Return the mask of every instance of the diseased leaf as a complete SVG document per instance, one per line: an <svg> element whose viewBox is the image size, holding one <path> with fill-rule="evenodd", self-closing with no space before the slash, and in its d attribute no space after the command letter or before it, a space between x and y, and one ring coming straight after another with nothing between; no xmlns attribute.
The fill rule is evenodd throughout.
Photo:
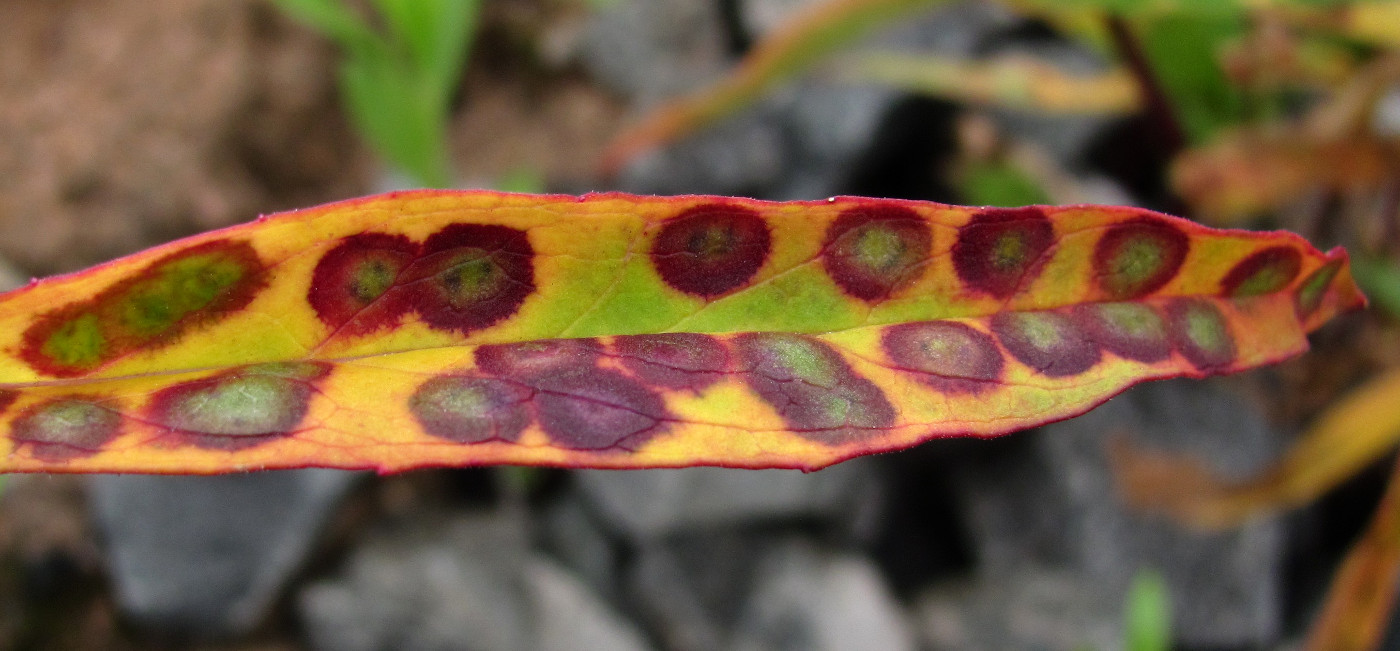
<svg viewBox="0 0 1400 651"><path fill-rule="evenodd" d="M378 196L282 214L170 244L77 274L37 282L0 298L0 471L210 473L259 468L321 466L395 471L430 465L519 464L607 467L723 466L812 468L945 436L992 436L1080 414L1137 381L1232 372L1296 355L1306 348L1305 333L1362 302L1340 249L1323 255L1293 234L1214 230L1140 209L1095 207L967 208L920 202L854 198L778 203L724 197L550 196L424 191Z"/></svg>

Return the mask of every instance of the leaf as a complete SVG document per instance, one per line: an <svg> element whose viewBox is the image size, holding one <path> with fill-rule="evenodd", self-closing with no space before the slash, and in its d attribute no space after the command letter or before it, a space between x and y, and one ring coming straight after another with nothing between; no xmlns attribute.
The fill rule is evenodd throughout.
<svg viewBox="0 0 1400 651"><path fill-rule="evenodd" d="M1127 598L1125 617L1125 650L1130 651L1168 651L1171 647L1171 605L1167 587L1160 573L1152 570L1140 570L1134 575Z"/></svg>
<svg viewBox="0 0 1400 651"><path fill-rule="evenodd" d="M293 18L321 32L334 39L343 47L350 49L363 47L377 39L374 33L351 8L340 0L273 0L273 4L279 9Z"/></svg>
<svg viewBox="0 0 1400 651"><path fill-rule="evenodd" d="M1215 528L1238 524L1252 515L1307 504L1393 449L1400 436L1400 367L1379 375L1332 405L1274 467L1257 477L1235 483L1216 476L1194 459L1141 451L1116 443L1112 455L1118 479L1129 502L1141 507L1165 511L1181 520L1202 527Z"/></svg>
<svg viewBox="0 0 1400 651"><path fill-rule="evenodd" d="M1370 299L1372 307L1387 313L1392 319L1400 319L1400 265L1391 259L1375 256L1362 256L1352 262L1355 278L1359 286L1363 288Z"/></svg>
<svg viewBox="0 0 1400 651"><path fill-rule="evenodd" d="M994 160L990 161L969 161L958 172L959 190L969 203L987 206L1020 206L1047 203L1050 199L1040 185L1024 171L1009 161Z"/></svg>
<svg viewBox="0 0 1400 651"><path fill-rule="evenodd" d="M452 93L457 86L476 27L480 3L476 0L374 0L385 34L371 29L343 0L275 0L275 4L287 14L335 39L344 52L338 75L344 103L358 132L386 159L428 187L446 187L452 183L453 174L446 147L446 130Z"/></svg>
<svg viewBox="0 0 1400 651"><path fill-rule="evenodd" d="M1091 74L1068 74L1049 64L1021 56L1004 56L986 61L961 61L930 54L910 54L879 52L853 56L836 64L835 69L847 80L880 83L912 92L949 98L962 101L1050 113L1085 114L1122 114L1140 108L1139 92L1136 82L1128 72L1120 69Z"/></svg>
<svg viewBox="0 0 1400 651"><path fill-rule="evenodd" d="M1375 192L1399 172L1400 139L1357 138L1321 140L1291 132L1269 135L1242 130L1227 133L1210 144L1186 151L1172 163L1170 178L1173 189L1210 223L1239 223L1250 217L1279 209L1312 193L1326 191L1357 195L1367 192Z"/></svg>
<svg viewBox="0 0 1400 651"><path fill-rule="evenodd" d="M425 191L384 195L287 213L166 245L79 273L41 281L0 297L0 471L210 473L260 468L319 466L395 471L433 465L511 464L610 467L723 466L817 468L848 458L950 436L993 436L1079 414L1134 383L1149 379L1233 372L1297 355L1306 348L1305 333L1364 301L1352 282L1343 250L1322 254L1293 234L1218 231L1140 209L1085 206L998 209L858 198L779 203L720 197L550 196Z"/></svg>
<svg viewBox="0 0 1400 651"><path fill-rule="evenodd" d="M1374 518L1363 536L1351 549L1334 578L1329 594L1309 635L1305 648L1309 651L1365 651L1379 649L1393 610L1397 588L1400 584L1400 461L1397 461L1386 492Z"/></svg>

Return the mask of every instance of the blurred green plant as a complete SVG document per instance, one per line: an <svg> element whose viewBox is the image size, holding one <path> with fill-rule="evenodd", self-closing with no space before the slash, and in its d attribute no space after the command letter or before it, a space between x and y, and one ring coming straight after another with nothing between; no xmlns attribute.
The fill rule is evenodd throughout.
<svg viewBox="0 0 1400 651"><path fill-rule="evenodd" d="M966 165L962 171L959 188L968 204L1005 207L1049 204L1053 201L1034 179L1011 163L1003 161L975 161Z"/></svg>
<svg viewBox="0 0 1400 651"><path fill-rule="evenodd" d="M1171 608L1170 599L1165 582L1159 573L1153 570L1140 570L1133 578L1126 598L1124 618L1125 651L1168 651L1171 646Z"/></svg>
<svg viewBox="0 0 1400 651"><path fill-rule="evenodd" d="M333 40L341 49L342 59L338 73L341 94L355 128L378 154L421 186L442 188L453 184L455 177L447 149L446 133L451 102L477 28L480 0L370 0L366 3L375 10L374 20L366 20L347 0L271 0L282 11Z"/></svg>
<svg viewBox="0 0 1400 651"><path fill-rule="evenodd" d="M1400 319L1400 263L1384 257L1367 255L1358 255L1352 262L1353 276L1366 293L1373 307L1384 311L1395 319Z"/></svg>

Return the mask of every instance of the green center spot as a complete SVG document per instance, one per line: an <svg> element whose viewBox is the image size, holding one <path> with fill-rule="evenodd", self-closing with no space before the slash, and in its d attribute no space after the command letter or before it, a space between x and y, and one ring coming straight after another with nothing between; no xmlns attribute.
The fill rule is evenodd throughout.
<svg viewBox="0 0 1400 651"><path fill-rule="evenodd" d="M208 306L237 285L245 276L245 266L238 260L212 253L191 256L169 262L152 271L153 277L133 285L117 299L120 309L119 323L122 329L139 337L148 338L162 334L188 315Z"/></svg>
<svg viewBox="0 0 1400 651"><path fill-rule="evenodd" d="M840 392L835 392L821 396L821 410L823 421L833 427L851 422L856 406L851 398Z"/></svg>
<svg viewBox="0 0 1400 651"><path fill-rule="evenodd" d="M1165 252L1161 244L1152 239L1139 237L1129 240L1114 257L1109 266L1115 284L1125 287L1135 286L1146 281L1164 265Z"/></svg>
<svg viewBox="0 0 1400 651"><path fill-rule="evenodd" d="M1332 263L1317 270L1299 288L1297 296L1298 305L1305 314L1310 313L1317 308L1321 301L1325 290L1330 284L1341 267L1338 263Z"/></svg>
<svg viewBox="0 0 1400 651"><path fill-rule="evenodd" d="M1028 247L1024 237L1016 233L1008 233L997 239L991 251L993 267L998 270L1006 270L1013 269L1024 263Z"/></svg>
<svg viewBox="0 0 1400 651"><path fill-rule="evenodd" d="M494 403L483 387L477 384L460 382L440 383L414 397L413 409L424 410L434 413L449 414L473 420L489 419Z"/></svg>
<svg viewBox="0 0 1400 651"><path fill-rule="evenodd" d="M360 302L368 304L382 295L394 284L398 271L395 266L384 260L366 260L357 265L352 272L350 292Z"/></svg>
<svg viewBox="0 0 1400 651"><path fill-rule="evenodd" d="M854 248L856 258L864 267L881 271L890 271L907 264L908 247L898 233L882 228L868 228L859 233Z"/></svg>
<svg viewBox="0 0 1400 651"><path fill-rule="evenodd" d="M971 347L971 342L962 337L941 336L943 337L924 337L919 343L920 350L929 362L940 365L959 359L960 354Z"/></svg>
<svg viewBox="0 0 1400 651"><path fill-rule="evenodd" d="M1213 352L1223 352L1229 349L1230 345L1225 323L1215 312L1195 306L1186 315L1186 335L1191 342L1203 350Z"/></svg>
<svg viewBox="0 0 1400 651"><path fill-rule="evenodd" d="M1146 338L1159 339L1166 336L1165 323L1149 306L1133 303L1105 303L1097 306L1098 313L1103 323L1112 331L1129 338L1142 339Z"/></svg>
<svg viewBox="0 0 1400 651"><path fill-rule="evenodd" d="M45 356L64 366L82 368L91 368L100 364L107 348L107 342L96 314L86 313L71 319L54 331L44 343L41 350Z"/></svg>
<svg viewBox="0 0 1400 651"><path fill-rule="evenodd" d="M188 431L221 435L253 435L279 433L286 429L297 412L300 402L293 383L287 379L266 375L246 375L221 381L213 386L192 393L182 399L172 411L172 425Z"/></svg>
<svg viewBox="0 0 1400 651"><path fill-rule="evenodd" d="M453 264L439 275L440 282L447 295L449 303L454 307L463 308L499 293L502 285L506 280L504 272L498 264L485 252L473 251L456 259Z"/></svg>
<svg viewBox="0 0 1400 651"><path fill-rule="evenodd" d="M1255 296L1271 293L1280 290L1291 281L1294 275L1290 270L1279 265L1266 265L1257 270L1236 287L1232 294L1234 296Z"/></svg>
<svg viewBox="0 0 1400 651"><path fill-rule="evenodd" d="M797 336L776 335L767 340L765 347L781 368L787 371L794 377L810 384L830 388L836 385L836 371L825 357L822 350L815 344Z"/></svg>
<svg viewBox="0 0 1400 651"><path fill-rule="evenodd" d="M1051 316L1037 313L1023 313L1018 315L1015 322L1017 331L1026 342L1039 350L1050 351L1063 343L1063 335L1057 323Z"/></svg>
<svg viewBox="0 0 1400 651"><path fill-rule="evenodd" d="M687 241L687 250L702 259L711 259L723 257L732 252L735 238L734 234L730 229L716 226L711 226L696 233Z"/></svg>
<svg viewBox="0 0 1400 651"><path fill-rule="evenodd" d="M52 404L35 413L29 426L47 442L59 443L80 441L96 430L107 430L115 426L119 418L116 414L93 403L75 400L64 400Z"/></svg>

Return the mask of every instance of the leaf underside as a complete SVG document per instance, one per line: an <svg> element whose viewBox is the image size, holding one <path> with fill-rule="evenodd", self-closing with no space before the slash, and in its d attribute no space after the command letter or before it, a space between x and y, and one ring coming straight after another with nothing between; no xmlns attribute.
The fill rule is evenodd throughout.
<svg viewBox="0 0 1400 651"><path fill-rule="evenodd" d="M1234 372L1281 360L1306 350L1306 333L1362 302L1341 249L1322 254L1294 234L1218 230L1134 208L1084 206L999 209L859 198L777 203L724 197L552 196L426 191L383 195L261 218L255 222L182 240L78 273L36 282L0 298L0 472L208 473L311 466L399 471L424 466L510 464L629 468L708 465L815 469L855 456L904 448L932 438L999 435L1080 414L1140 380Z"/></svg>

